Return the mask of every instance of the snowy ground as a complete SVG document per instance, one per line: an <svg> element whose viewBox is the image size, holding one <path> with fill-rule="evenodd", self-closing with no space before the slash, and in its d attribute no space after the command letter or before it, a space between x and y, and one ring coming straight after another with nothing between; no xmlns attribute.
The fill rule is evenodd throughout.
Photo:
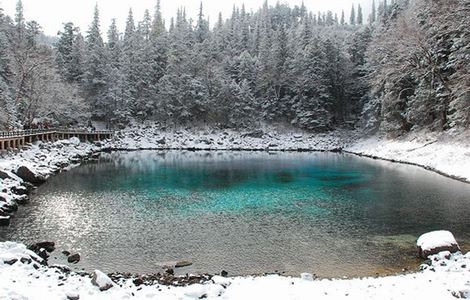
<svg viewBox="0 0 470 300"><path fill-rule="evenodd" d="M151 299L312 299L438 299L442 300L470 297L470 253L464 255L459 252L451 255L448 251L431 257L430 265L421 265L422 270L413 274L376 278L361 278L349 280L314 280L310 274L303 274L298 278L274 275L258 277L245 277L227 278L216 276L209 282L182 287L155 285L136 286L131 279L111 283L109 278L98 271L97 281L102 287L110 282L113 286L107 290L101 291L99 286L93 284L89 275L79 275L73 272L65 272L53 267L41 266L30 258L40 259L23 245L10 242L0 243L0 299L79 299Z"/></svg>
<svg viewBox="0 0 470 300"><path fill-rule="evenodd" d="M401 139L389 140L377 136L361 139L346 146L345 150L358 154L401 162L415 164L440 173L446 175L459 179L470 182L470 132L458 133L447 132L443 134L436 134L428 133L420 135L414 134Z"/></svg>
<svg viewBox="0 0 470 300"><path fill-rule="evenodd" d="M136 150L149 149L189 149L212 150L328 150L337 148L342 146L350 140L351 133L339 131L333 133L323 134L315 134L270 128L251 131L244 131L205 129L182 129L162 130L155 126L147 125L143 126L130 127L116 134L115 139L111 142L106 144L107 147L115 149L132 149Z"/></svg>

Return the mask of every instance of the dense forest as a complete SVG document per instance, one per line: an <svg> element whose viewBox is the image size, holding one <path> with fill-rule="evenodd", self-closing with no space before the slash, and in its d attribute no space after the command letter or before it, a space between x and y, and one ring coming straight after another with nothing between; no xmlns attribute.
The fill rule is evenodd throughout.
<svg viewBox="0 0 470 300"><path fill-rule="evenodd" d="M329 12L311 13L303 6L290 7L286 4L265 5L255 12L247 12L244 7L234 7L232 15L225 20L221 14L215 24L209 24L202 5L196 20L188 19L184 7L178 10L175 18L167 23L163 20L159 0L152 14L146 10L143 20L136 22L130 10L124 33L119 32L115 19L103 38L98 6L94 12L92 23L85 32L67 22L53 42L41 33L40 25L33 21L26 22L20 0L13 19L0 11L0 128L21 128L43 119L58 125L85 124L89 118L104 121L111 127L121 127L132 121L154 120L166 125L206 125L235 128L248 128L266 124L283 124L317 132L354 127L371 132L379 130L395 136L422 129L438 131L470 127L470 0L401 0L376 2L372 0L372 14L365 16L360 6L347 7L348 15Z"/></svg>

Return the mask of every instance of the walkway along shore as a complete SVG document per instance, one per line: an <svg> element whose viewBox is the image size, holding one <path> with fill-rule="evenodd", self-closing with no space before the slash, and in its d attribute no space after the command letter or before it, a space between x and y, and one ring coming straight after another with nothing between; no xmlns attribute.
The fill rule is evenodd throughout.
<svg viewBox="0 0 470 300"><path fill-rule="evenodd" d="M28 143L32 143L38 141L54 141L72 138L73 137L77 137L81 141L90 141L90 142L103 140L112 138L115 132L111 131L90 131L78 129L67 129L58 128L54 129L36 129L17 131L0 131L0 151L17 148L23 148Z"/></svg>

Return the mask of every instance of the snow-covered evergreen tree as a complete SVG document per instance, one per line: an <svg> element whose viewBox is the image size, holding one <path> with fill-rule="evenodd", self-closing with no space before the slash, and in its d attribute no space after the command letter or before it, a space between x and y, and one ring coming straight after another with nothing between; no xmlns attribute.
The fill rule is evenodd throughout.
<svg viewBox="0 0 470 300"><path fill-rule="evenodd" d="M350 16L350 20L349 24L354 26L355 24L356 26L356 16L354 4L351 9Z"/></svg>
<svg viewBox="0 0 470 300"><path fill-rule="evenodd" d="M92 109L92 112L95 117L102 118L106 118L105 114L106 108L105 96L106 86L106 59L104 43L101 34L99 12L98 6L95 6L93 21L86 36L86 53L84 61L84 67L83 84L85 91L86 97Z"/></svg>

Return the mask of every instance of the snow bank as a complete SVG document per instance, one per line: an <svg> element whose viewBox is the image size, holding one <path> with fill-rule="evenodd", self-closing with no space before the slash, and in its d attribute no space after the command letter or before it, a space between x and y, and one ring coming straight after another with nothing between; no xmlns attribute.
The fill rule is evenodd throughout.
<svg viewBox="0 0 470 300"><path fill-rule="evenodd" d="M27 258L36 256L22 244L7 242L0 244L0 295L8 299L65 299L69 296L79 297L80 300L93 299L211 299L365 299L455 299L455 295L465 295L470 288L469 282L470 270L470 252L465 255L459 252L453 254L431 256L430 265L425 264L418 273L378 278L362 278L347 280L315 280L306 274L296 278L273 275L258 277L242 277L228 278L216 276L209 282L182 287L156 285L144 285L136 286L131 279L122 279L114 283L112 288L102 291L93 284L91 276L86 274L81 275L73 272L65 272L58 268L42 266L35 266ZM110 284L109 277L98 271L100 284ZM5 264L3 259L11 260L13 257L18 260L12 264Z"/></svg>
<svg viewBox="0 0 470 300"><path fill-rule="evenodd" d="M399 139L388 139L378 136L364 138L357 141L346 146L344 150L354 153L362 155L418 165L443 174L470 182L470 132L460 132L456 133L440 133L442 134L430 133L415 134Z"/></svg>
<svg viewBox="0 0 470 300"><path fill-rule="evenodd" d="M105 144L105 147L112 149L138 150L153 149L188 149L211 150L329 150L342 147L346 141L350 140L351 132L344 132L338 131L333 133L323 134L315 134L303 132L295 132L272 128L265 128L264 130L246 131L203 129L185 129L163 130L159 127L155 125L139 126L131 127L116 133L113 140Z"/></svg>

